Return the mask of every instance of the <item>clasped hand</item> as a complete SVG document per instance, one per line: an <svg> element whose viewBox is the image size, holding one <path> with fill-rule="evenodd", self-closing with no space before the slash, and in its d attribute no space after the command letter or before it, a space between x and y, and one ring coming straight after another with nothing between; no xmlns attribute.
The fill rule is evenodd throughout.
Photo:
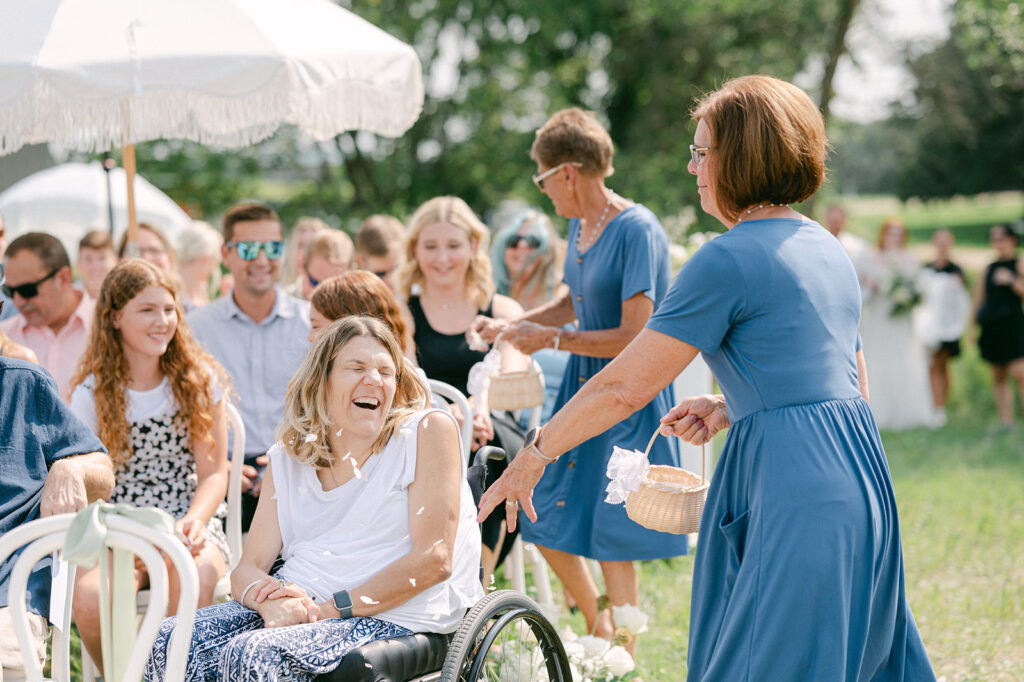
<svg viewBox="0 0 1024 682"><path fill-rule="evenodd" d="M530 355L539 350L550 347L555 333L551 328L528 321L509 322L502 320L497 320L483 316L476 317L467 335L475 333L488 343L494 344L500 334L501 341L506 342L525 355Z"/></svg>
<svg viewBox="0 0 1024 682"><path fill-rule="evenodd" d="M727 413L725 398L720 395L703 395L685 399L678 404L662 417L660 433L665 436L674 435L694 445L702 445L708 442L721 430L729 427L730 423Z"/></svg>
<svg viewBox="0 0 1024 682"><path fill-rule="evenodd" d="M273 577L268 576L252 588L255 608L263 620L265 627L270 628L299 624L316 622L320 615L320 606L301 588Z"/></svg>

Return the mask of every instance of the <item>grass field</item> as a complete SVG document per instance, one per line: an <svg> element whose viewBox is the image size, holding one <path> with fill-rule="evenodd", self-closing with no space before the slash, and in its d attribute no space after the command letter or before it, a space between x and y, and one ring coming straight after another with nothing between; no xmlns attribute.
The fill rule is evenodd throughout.
<svg viewBox="0 0 1024 682"><path fill-rule="evenodd" d="M939 680L1005 682L1024 680L1024 433L1024 423L1011 431L999 431L986 367L972 348L954 363L954 387L947 426L940 429L883 434L901 517L908 595ZM638 675L648 682L684 678L693 559L686 557L670 561L650 562L641 565L641 607L652 617L651 631L638 637ZM567 620L578 633L583 629L582 617L576 615Z"/></svg>

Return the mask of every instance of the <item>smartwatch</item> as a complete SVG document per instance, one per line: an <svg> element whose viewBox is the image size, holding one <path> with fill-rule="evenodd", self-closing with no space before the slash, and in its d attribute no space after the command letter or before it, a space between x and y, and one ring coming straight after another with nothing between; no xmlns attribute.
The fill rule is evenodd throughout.
<svg viewBox="0 0 1024 682"><path fill-rule="evenodd" d="M344 619L348 619L353 617L353 603L349 591L345 590L341 590L333 594L333 601L335 606L339 613L339 618Z"/></svg>
<svg viewBox="0 0 1024 682"><path fill-rule="evenodd" d="M539 426L531 429L527 434L524 444L523 449L530 454L546 463L553 463L557 458L550 457L541 452L537 445L541 429Z"/></svg>

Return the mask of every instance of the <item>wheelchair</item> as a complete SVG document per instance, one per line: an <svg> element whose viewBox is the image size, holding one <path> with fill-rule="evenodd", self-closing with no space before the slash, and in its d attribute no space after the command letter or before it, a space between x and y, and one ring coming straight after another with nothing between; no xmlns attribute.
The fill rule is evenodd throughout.
<svg viewBox="0 0 1024 682"><path fill-rule="evenodd" d="M349 652L334 671L317 678L318 682L471 682L490 680L547 680L551 682L571 682L572 678L569 662L557 631L531 597L514 590L497 590L489 593L469 610L457 630L451 634L420 633L368 643ZM484 447L477 452L473 466L466 472L477 503L485 487L486 459L505 458L505 453L498 448Z"/></svg>

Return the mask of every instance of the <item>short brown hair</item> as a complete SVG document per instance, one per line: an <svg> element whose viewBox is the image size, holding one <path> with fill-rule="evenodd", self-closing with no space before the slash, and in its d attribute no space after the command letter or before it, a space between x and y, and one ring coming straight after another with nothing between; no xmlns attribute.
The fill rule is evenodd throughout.
<svg viewBox="0 0 1024 682"><path fill-rule="evenodd" d="M89 230L79 241L79 250L87 248L97 250L109 250L113 253L113 242L108 230Z"/></svg>
<svg viewBox="0 0 1024 682"><path fill-rule="evenodd" d="M530 152L531 159L538 163L551 167L564 163L573 162L580 164L580 172L586 175L607 177L613 173L612 160L614 148L610 135L598 121L593 113L575 107L557 111L536 133Z"/></svg>
<svg viewBox="0 0 1024 682"><path fill-rule="evenodd" d="M710 173L715 184L718 207L726 217L736 218L743 209L762 202L790 204L805 200L815 193L824 180L827 142L823 117L815 104L804 91L792 84L769 76L755 75L728 80L719 90L704 96L690 114L695 121L704 120L711 132Z"/></svg>
<svg viewBox="0 0 1024 682"><path fill-rule="evenodd" d="M56 271L64 267L70 267L69 257L62 243L55 237L47 233L37 232L30 232L19 236L9 244L4 257L10 257L21 251L29 251L35 254L40 260L44 268L49 271Z"/></svg>
<svg viewBox="0 0 1024 682"><path fill-rule="evenodd" d="M280 224L280 218L274 210L265 204L254 202L249 202L233 205L224 215L222 219L222 230L224 242L232 242L234 226L240 222L268 220L274 221Z"/></svg>
<svg viewBox="0 0 1024 682"><path fill-rule="evenodd" d="M307 245L304 254L304 261L307 267L312 257L318 257L332 264L340 264L351 265L353 254L353 244L351 238L342 230L327 229L316 232Z"/></svg>
<svg viewBox="0 0 1024 682"><path fill-rule="evenodd" d="M326 318L333 321L352 315L364 315L380 319L391 329L404 352L410 350L405 347L406 329L397 300L391 290L379 277L367 271L353 270L330 278L319 284L314 290L310 298L311 305Z"/></svg>
<svg viewBox="0 0 1024 682"><path fill-rule="evenodd" d="M404 230L401 222L393 216L377 214L370 216L363 221L355 236L355 247L358 254L374 257L385 257L400 252L402 241L404 237Z"/></svg>

